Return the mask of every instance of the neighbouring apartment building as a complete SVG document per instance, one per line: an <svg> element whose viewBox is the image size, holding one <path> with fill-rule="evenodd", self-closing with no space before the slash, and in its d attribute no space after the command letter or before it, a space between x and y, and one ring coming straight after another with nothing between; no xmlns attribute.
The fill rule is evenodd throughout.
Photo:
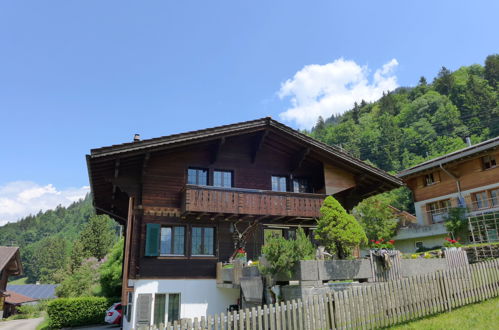
<svg viewBox="0 0 499 330"><path fill-rule="evenodd" d="M413 193L417 224L410 224L405 228L401 228L395 238L398 248L404 252L412 252L420 246L428 247L442 245L444 238L448 235L444 225L449 209L455 207L467 207L469 217L489 212L499 211L499 145L499 137L494 138L430 160L400 172L397 176L403 180ZM468 236L463 238L464 242L469 240Z"/></svg>
<svg viewBox="0 0 499 330"><path fill-rule="evenodd" d="M88 167L94 206L98 213L107 214L126 227L124 258L122 302L126 308L123 325L126 330L186 318L200 317L222 312L242 299L239 288L228 288L216 284L216 262L227 262L243 243L248 259L257 260L267 232L293 238L299 225L307 233L312 234L324 198L331 194L348 210L366 197L402 186L401 180L367 164L337 148L326 145L267 117L256 120L146 140L135 138L134 142L95 149L87 156Z"/></svg>

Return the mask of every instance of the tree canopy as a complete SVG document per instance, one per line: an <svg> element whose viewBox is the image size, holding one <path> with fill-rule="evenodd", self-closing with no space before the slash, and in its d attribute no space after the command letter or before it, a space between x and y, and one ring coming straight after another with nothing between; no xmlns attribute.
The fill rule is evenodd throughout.
<svg viewBox="0 0 499 330"><path fill-rule="evenodd" d="M317 228L315 231L315 239L319 241L331 254L337 254L340 259L344 259L350 257L354 247L367 243L367 237L362 227L352 215L347 213L345 209L341 205L334 197L328 196L324 201L320 211L321 215L317 222Z"/></svg>
<svg viewBox="0 0 499 330"><path fill-rule="evenodd" d="M499 54L487 56L484 66L477 64L462 67L453 72L444 66L430 85L425 77L421 77L415 87L402 87L390 93L386 93L377 101L370 103L363 101L359 104L355 103L352 108L341 115L333 115L326 119L319 118L316 126L308 134L330 145L337 145L353 155L379 168L394 173L432 158L466 147L465 138L469 136L474 144L499 135ZM396 207L415 213L408 189L403 188L390 195L399 201L405 200L405 204Z"/></svg>

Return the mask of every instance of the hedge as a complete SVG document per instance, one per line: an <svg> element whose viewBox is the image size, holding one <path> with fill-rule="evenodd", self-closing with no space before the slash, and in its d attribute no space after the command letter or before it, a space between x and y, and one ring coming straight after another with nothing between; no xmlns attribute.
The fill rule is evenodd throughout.
<svg viewBox="0 0 499 330"><path fill-rule="evenodd" d="M104 323L105 312L116 300L103 297L80 297L76 298L59 298L54 300L49 303L47 310L49 317L49 327L57 329L76 326L98 324Z"/></svg>

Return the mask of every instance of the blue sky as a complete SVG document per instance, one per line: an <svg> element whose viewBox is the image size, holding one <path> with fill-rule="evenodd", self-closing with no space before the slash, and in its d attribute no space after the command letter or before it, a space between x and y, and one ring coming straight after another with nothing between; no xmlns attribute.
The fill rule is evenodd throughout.
<svg viewBox="0 0 499 330"><path fill-rule="evenodd" d="M91 148L129 141L136 132L147 138L269 116L295 127L309 127L319 113L341 112L355 99L361 97L375 99L382 89L415 85L422 74L431 81L442 65L454 70L463 65L482 63L487 55L498 52L499 38L499 3L495 1L348 1L76 1L16 1L0 2L0 151L0 222L60 202L64 204L85 190L88 180L84 156Z"/></svg>

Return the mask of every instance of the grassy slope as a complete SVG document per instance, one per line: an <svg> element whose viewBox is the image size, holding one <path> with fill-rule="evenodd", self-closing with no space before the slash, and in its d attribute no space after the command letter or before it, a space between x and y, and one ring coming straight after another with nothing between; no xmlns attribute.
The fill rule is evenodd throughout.
<svg viewBox="0 0 499 330"><path fill-rule="evenodd" d="M15 280L11 281L9 281L8 284L15 285L21 285L28 284L27 281L27 277L22 277Z"/></svg>
<svg viewBox="0 0 499 330"><path fill-rule="evenodd" d="M436 329L499 329L499 298L495 298L481 303L469 305L455 310L451 312L440 314L435 316L412 322L391 328L399 330L404 329L423 329L427 330Z"/></svg>

